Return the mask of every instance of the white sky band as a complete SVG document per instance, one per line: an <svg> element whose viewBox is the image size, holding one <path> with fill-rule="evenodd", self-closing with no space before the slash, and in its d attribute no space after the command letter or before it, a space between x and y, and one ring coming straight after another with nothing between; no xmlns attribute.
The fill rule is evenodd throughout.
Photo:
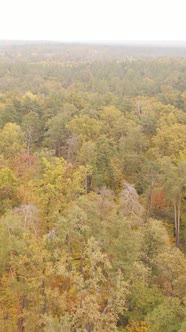
<svg viewBox="0 0 186 332"><path fill-rule="evenodd" d="M108 41L137 40L186 40L186 22L185 18L186 6L186 0L0 0L0 39L29 40L47 40L70 41L100 41L104 40Z"/></svg>

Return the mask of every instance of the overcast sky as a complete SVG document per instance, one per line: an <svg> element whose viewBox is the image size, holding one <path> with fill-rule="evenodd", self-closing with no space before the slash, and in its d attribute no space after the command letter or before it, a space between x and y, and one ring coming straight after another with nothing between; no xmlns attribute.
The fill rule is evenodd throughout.
<svg viewBox="0 0 186 332"><path fill-rule="evenodd" d="M169 40L173 40L177 41L186 40L186 0L0 0L0 39L33 40L83 41L110 41Z"/></svg>

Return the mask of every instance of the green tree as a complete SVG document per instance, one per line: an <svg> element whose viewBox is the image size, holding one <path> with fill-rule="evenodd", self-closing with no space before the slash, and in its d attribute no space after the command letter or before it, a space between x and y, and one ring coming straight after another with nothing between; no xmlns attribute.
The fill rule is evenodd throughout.
<svg viewBox="0 0 186 332"><path fill-rule="evenodd" d="M181 215L182 203L185 192L186 186L186 162L184 161L179 162L175 163L170 160L170 158L164 158L162 161L162 177L163 187L164 187L166 191L166 195L168 199L172 204L174 209L174 226L176 242L176 246L179 247L180 245L180 231Z"/></svg>
<svg viewBox="0 0 186 332"><path fill-rule="evenodd" d="M47 129L48 129L45 135L45 142L49 148L51 148L55 150L55 156L57 157L61 157L63 153L64 156L64 148L66 141L70 134L70 133L66 126L69 120L70 116L69 114L61 113L59 113L52 118L48 120L47 125Z"/></svg>
<svg viewBox="0 0 186 332"><path fill-rule="evenodd" d="M170 297L171 298L166 298L162 304L155 308L153 312L148 314L147 317L147 325L150 331L155 332L161 332L165 331L170 332L179 331L180 328L185 315L184 308L181 302L178 298Z"/></svg>
<svg viewBox="0 0 186 332"><path fill-rule="evenodd" d="M18 180L15 175L11 169L7 167L2 167L4 168L0 168L0 197L1 201L0 208L0 212L1 214L5 212L6 210L10 209L18 204L17 190L18 186Z"/></svg>
<svg viewBox="0 0 186 332"><path fill-rule="evenodd" d="M116 170L113 163L113 159L115 152L113 139L109 139L105 136L100 136L98 140L96 142L96 158L94 162L93 173L93 181L95 181L95 185L93 186L100 188L105 186L109 188L114 189L119 185L117 182Z"/></svg>

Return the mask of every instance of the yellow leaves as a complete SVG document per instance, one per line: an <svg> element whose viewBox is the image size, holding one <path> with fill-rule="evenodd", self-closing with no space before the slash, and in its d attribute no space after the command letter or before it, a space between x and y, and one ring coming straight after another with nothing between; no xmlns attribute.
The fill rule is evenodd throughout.
<svg viewBox="0 0 186 332"><path fill-rule="evenodd" d="M102 135L103 133L109 136L109 137L115 134L116 129L118 125L121 125L123 118L122 119L122 114L118 109L113 106L106 106L108 107L103 107L103 108L100 113L100 122L102 127L101 130Z"/></svg>
<svg viewBox="0 0 186 332"><path fill-rule="evenodd" d="M11 276L7 274L5 274L1 279L1 283L0 302L0 330L3 331L3 330L9 332L13 332L17 330L17 295L14 291L13 293L12 290L10 286L11 284Z"/></svg>
<svg viewBox="0 0 186 332"><path fill-rule="evenodd" d="M21 129L17 124L13 123L7 123L1 131L0 129L0 153L3 153L4 156L8 158L14 158L16 153L20 152L20 151L23 146L22 144L23 134L21 133Z"/></svg>
<svg viewBox="0 0 186 332"><path fill-rule="evenodd" d="M113 106L106 106L108 107L104 107L101 112L101 120L102 120L108 123L108 122L112 122L117 121L120 117L122 113L116 108Z"/></svg>
<svg viewBox="0 0 186 332"><path fill-rule="evenodd" d="M82 185L86 175L86 169L84 166L80 166L78 169L74 169L72 165L68 163L62 158L57 159L57 157L52 164L45 159L44 162L44 171L43 176L41 180L41 187L43 184L46 188L46 194L50 192L50 196L55 195L57 192L68 196L66 197L69 197L70 192L73 196L73 192L77 192L78 190L82 190Z"/></svg>
<svg viewBox="0 0 186 332"><path fill-rule="evenodd" d="M100 123L99 121L86 115L82 115L79 117L74 117L74 119L70 121L67 127L69 129L73 132L79 135L83 141L95 140L98 136L100 132L101 128Z"/></svg>
<svg viewBox="0 0 186 332"><path fill-rule="evenodd" d="M179 149L179 160L184 161L186 161L186 146L184 150L185 151L180 151Z"/></svg>
<svg viewBox="0 0 186 332"><path fill-rule="evenodd" d="M132 321L127 325L126 330L128 332L148 332L148 330L147 325L145 321Z"/></svg>
<svg viewBox="0 0 186 332"><path fill-rule="evenodd" d="M0 188L8 186L15 186L17 184L17 180L13 172L7 167L4 167L0 169Z"/></svg>
<svg viewBox="0 0 186 332"><path fill-rule="evenodd" d="M28 91L29 92L26 92L22 97L23 102L25 99L29 99L33 101L38 101L39 99L38 95L34 95L32 92Z"/></svg>
<svg viewBox="0 0 186 332"><path fill-rule="evenodd" d="M52 218L53 220L67 205L67 204L74 200L75 197L83 193L85 189L86 174L90 170L83 166L75 168L70 164L66 162L63 158L55 158L49 161L43 157L41 164L42 171L42 175L34 180L34 189L36 196L36 203L39 207L43 216L47 217L48 220Z"/></svg>
<svg viewBox="0 0 186 332"><path fill-rule="evenodd" d="M155 156L159 158L161 158L165 156L170 156L171 159L176 159L178 158L180 153L184 153L186 150L186 125L177 123L174 124L170 126L166 126L162 127L157 130L157 135L153 137L152 141L153 145L152 151Z"/></svg>

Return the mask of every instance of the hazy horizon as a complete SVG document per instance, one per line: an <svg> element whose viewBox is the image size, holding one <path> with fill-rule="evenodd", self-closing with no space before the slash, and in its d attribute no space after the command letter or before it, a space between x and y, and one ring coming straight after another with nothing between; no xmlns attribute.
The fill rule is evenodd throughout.
<svg viewBox="0 0 186 332"><path fill-rule="evenodd" d="M30 44L37 43L48 43L55 44L53 43L60 44L78 44L87 45L85 44L94 45L113 45L126 46L124 45L131 46L136 46L134 45L141 46L145 46L143 45L150 46L181 46L186 46L186 40L178 41L180 40L55 40L45 39L41 40L33 39L0 39L0 43L6 44L7 43L13 43L11 44L17 43L21 43L21 44L25 43Z"/></svg>
<svg viewBox="0 0 186 332"><path fill-rule="evenodd" d="M150 43L155 42L168 43L174 41L179 43L186 39L185 8L185 0L166 0L162 1L158 0L124 0L100 0L67 0L39 0L41 1L33 0L6 0L1 5L0 36L0 40L44 41L67 42L110 43L137 42Z"/></svg>

